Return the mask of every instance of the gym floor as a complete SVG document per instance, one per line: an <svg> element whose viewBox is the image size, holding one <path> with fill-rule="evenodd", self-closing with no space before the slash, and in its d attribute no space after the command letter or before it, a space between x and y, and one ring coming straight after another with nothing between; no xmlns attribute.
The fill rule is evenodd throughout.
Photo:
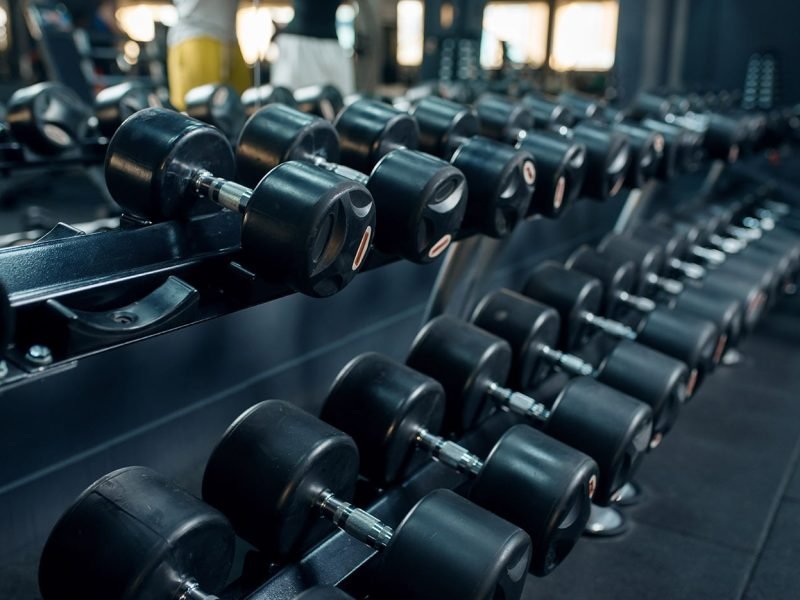
<svg viewBox="0 0 800 600"><path fill-rule="evenodd" d="M525 598L662 599L712 599L787 600L800 597L800 436L800 296L784 299L741 345L742 362L733 368L722 368L713 374L683 413L676 426L660 448L646 459L637 478L645 493L640 504L625 509L631 527L617 539L584 539L558 570L546 578L529 582Z"/></svg>

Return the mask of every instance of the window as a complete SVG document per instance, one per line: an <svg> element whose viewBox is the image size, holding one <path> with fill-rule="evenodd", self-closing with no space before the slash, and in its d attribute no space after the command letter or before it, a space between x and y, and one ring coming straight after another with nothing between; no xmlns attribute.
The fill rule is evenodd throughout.
<svg viewBox="0 0 800 600"><path fill-rule="evenodd" d="M544 2L490 2L484 11L483 24L483 34L481 50L481 65L487 69L502 67L502 44L506 42L510 60L516 63L523 63L538 67L544 64L546 57L548 24L549 20L549 6Z"/></svg>
<svg viewBox="0 0 800 600"><path fill-rule="evenodd" d="M423 57L424 17L424 3L420 0L400 0L397 4L397 63L402 66L419 66L422 62Z"/></svg>
<svg viewBox="0 0 800 600"><path fill-rule="evenodd" d="M614 65L619 6L617 1L568 1L561 0L556 9L550 65L554 70L561 71L583 70L588 71L602 71L610 69Z"/></svg>

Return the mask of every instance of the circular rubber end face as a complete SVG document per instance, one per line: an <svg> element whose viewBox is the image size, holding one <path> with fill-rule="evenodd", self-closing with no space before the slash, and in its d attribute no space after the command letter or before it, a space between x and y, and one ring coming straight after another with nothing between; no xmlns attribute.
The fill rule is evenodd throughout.
<svg viewBox="0 0 800 600"><path fill-rule="evenodd" d="M447 248L448 248L452 241L452 234L446 234L432 246L428 252L428 258L435 258L439 256Z"/></svg>
<svg viewBox="0 0 800 600"><path fill-rule="evenodd" d="M372 227L368 225L363 234L354 258L351 269L353 271L358 270L362 265L368 253L372 237Z"/></svg>
<svg viewBox="0 0 800 600"><path fill-rule="evenodd" d="M534 163L530 160L526 160L523 164L522 168L522 172L524 177L525 183L530 186L534 184L536 179L536 171Z"/></svg>

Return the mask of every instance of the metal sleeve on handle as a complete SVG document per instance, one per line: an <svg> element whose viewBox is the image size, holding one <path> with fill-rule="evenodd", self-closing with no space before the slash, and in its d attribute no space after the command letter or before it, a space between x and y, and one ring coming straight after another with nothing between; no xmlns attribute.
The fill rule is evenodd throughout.
<svg viewBox="0 0 800 600"><path fill-rule="evenodd" d="M586 312L581 313L581 319L586 323L601 330L610 335L620 338L627 339L632 341L636 339L637 335L633 329L621 323Z"/></svg>
<svg viewBox="0 0 800 600"><path fill-rule="evenodd" d="M617 299L623 303L641 312L648 313L654 311L656 307L656 303L651 299L639 296L632 295L624 291L617 292Z"/></svg>
<svg viewBox="0 0 800 600"><path fill-rule="evenodd" d="M392 528L384 524L377 518L347 502L338 500L331 492L327 491L320 496L319 507L323 515L330 519L333 523L354 538L377 550L381 550L390 544L393 534Z"/></svg>
<svg viewBox="0 0 800 600"><path fill-rule="evenodd" d="M568 373L580 376L589 376L593 377L597 374L593 366L589 363L574 355L565 353L545 345L538 349L539 355Z"/></svg>
<svg viewBox="0 0 800 600"><path fill-rule="evenodd" d="M550 419L550 412L544 405L525 395L497 385L493 383L489 387L488 392L489 396L497 402L502 407L515 414L545 422Z"/></svg>
<svg viewBox="0 0 800 600"><path fill-rule="evenodd" d="M430 433L426 429L421 429L417 435L417 442L419 446L427 450L434 459L456 470L461 473L470 474L474 476L478 475L483 467L483 462L476 456L461 446L455 443Z"/></svg>

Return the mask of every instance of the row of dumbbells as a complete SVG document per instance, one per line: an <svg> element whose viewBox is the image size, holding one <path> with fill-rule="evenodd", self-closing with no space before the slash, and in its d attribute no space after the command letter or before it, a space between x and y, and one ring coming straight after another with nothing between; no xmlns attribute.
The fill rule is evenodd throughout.
<svg viewBox="0 0 800 600"><path fill-rule="evenodd" d="M521 221L535 215L557 216L581 192L606 198L621 187L628 161L625 141L603 135L596 154L587 150L589 145L562 142L545 133L530 132L515 146L475 134L492 128L471 109L432 97L417 104L410 115L377 101L360 100L339 113L335 125L281 104L271 104L255 112L240 132L234 160L223 134L177 113L154 109L142 110L123 124L109 145L105 171L109 190L125 211L152 221L186 217L201 195L245 214L241 246L264 276L286 280L294 289L324 295L342 288L362 263L372 239L381 253L423 263L438 257L452 240L475 232L503 238ZM509 102L494 110L481 109L503 123L520 113ZM320 199L326 189L340 185L339 192ZM296 231L292 237L269 235L275 231ZM318 291L310 278L325 280Z"/></svg>
<svg viewBox="0 0 800 600"><path fill-rule="evenodd" d="M105 150L105 140L113 135L121 123L135 112L150 107L171 108L166 91L144 80L136 80L111 86L97 93L93 106L88 106L71 88L57 82L45 82L19 89L12 95L3 111L2 125L0 129L0 157L6 163L23 162L26 158L23 146L38 156L55 157L80 148L86 160L94 159L102 160ZM255 106L275 102L280 102L313 114L328 115L334 110L339 111L343 105L340 93L331 86L312 86L294 91L279 87L261 88L258 96L254 98L255 89L247 91L243 97L248 100L249 114L253 112ZM237 133L244 121L244 113L230 106L234 91L227 86L209 85L191 90L187 97L187 114L215 125L224 131Z"/></svg>
<svg viewBox="0 0 800 600"><path fill-rule="evenodd" d="M550 263L533 270L519 293L503 290L489 294L476 308L469 323L446 315L433 320L417 335L405 365L372 352L352 360L336 378L318 419L285 402L271 400L252 407L236 420L212 453L203 479L203 503L149 470L137 467L116 471L92 485L55 526L42 557L40 579L44 599L80 597L207 598L229 579L234 531L271 559L281 562L297 559L331 531L328 521L381 553L374 588L385 597L458 598L520 597L526 571L544 576L566 558L590 517L590 501L607 506L633 474L647 450L655 447L674 422L680 406L692 394L693 374L710 372L733 339L718 325L724 312L729 333L738 328L737 340L755 322L747 318L752 286L767 302L797 276L799 234L784 205L757 198L707 209L720 217L713 229L741 226L753 232L745 247L725 259L741 284L713 277L722 265L690 263L691 245L678 254L666 247L696 225L680 214L669 223L664 217L627 237L609 236L597 251L581 248L562 266ZM428 458L470 477L469 501L446 490L428 494L395 529L350 504L359 473L381 490L403 480ZM640 310L646 299L620 297L622 274L629 278L628 287L642 284L635 274L681 298L694 292L704 309L671 308L674 324L658 321L655 329L667 338L643 340L663 352L681 355L688 365L630 340L648 330L648 323L635 329L598 315L602 302L615 299ZM509 428L484 459L452 441L499 409L513 413L528 421ZM585 329L596 326L621 338L597 369L566 350L578 349ZM663 278L651 257L671 252L696 276L704 274L702 287L660 285L647 275ZM517 390L535 389L544 372L556 368L578 375L546 404ZM620 276L613 294L590 275L599 266ZM781 286L757 273L774 268ZM647 265L643 267L642 244L649 247ZM694 318L679 334L672 329ZM340 593L321 588L314 594Z"/></svg>

